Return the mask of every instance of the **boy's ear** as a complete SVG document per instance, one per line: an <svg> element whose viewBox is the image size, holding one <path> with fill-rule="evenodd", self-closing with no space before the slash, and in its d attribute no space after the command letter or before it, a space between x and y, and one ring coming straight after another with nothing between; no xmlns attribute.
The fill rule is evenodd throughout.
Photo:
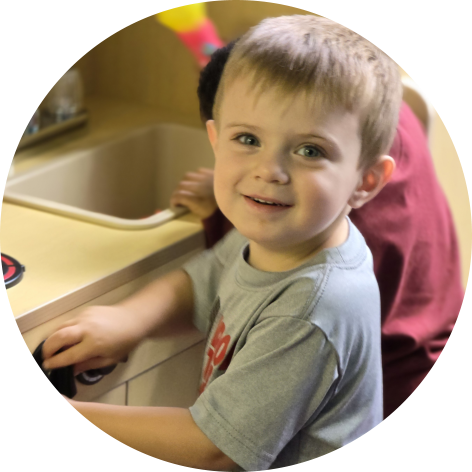
<svg viewBox="0 0 472 472"><path fill-rule="evenodd" d="M210 143L214 150L215 146L217 139L217 132L215 122L214 120L209 120L207 121L206 122L206 128Z"/></svg>
<svg viewBox="0 0 472 472"><path fill-rule="evenodd" d="M392 157L383 155L371 166L363 171L362 177L359 185L351 196L351 197L347 204L352 208L359 208L372 199L378 194L390 179L395 169L395 162Z"/></svg>

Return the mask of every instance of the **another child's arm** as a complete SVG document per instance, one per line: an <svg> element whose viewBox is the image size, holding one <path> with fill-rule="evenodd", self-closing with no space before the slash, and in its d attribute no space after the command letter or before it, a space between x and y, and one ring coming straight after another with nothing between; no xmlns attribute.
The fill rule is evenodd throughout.
<svg viewBox="0 0 472 472"><path fill-rule="evenodd" d="M201 218L205 233L207 248L213 247L221 238L233 228L233 226L220 211L217 205L213 190L213 177L214 171L211 169L201 168L196 172L188 172L173 193L170 203L172 207L179 205L186 206L193 213Z"/></svg>
<svg viewBox="0 0 472 472"><path fill-rule="evenodd" d="M188 172L172 194L170 203L172 207L180 205L187 207L193 213L202 219L204 219L212 215L218 207L214 196L213 187L213 178L214 170L206 168L200 168L195 172Z"/></svg>

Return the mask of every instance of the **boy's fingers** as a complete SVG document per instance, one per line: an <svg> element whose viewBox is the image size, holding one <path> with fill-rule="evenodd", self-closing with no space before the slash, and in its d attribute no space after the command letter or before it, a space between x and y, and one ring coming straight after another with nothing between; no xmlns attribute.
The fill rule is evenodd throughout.
<svg viewBox="0 0 472 472"><path fill-rule="evenodd" d="M195 182L190 182L187 180L181 180L183 181L179 183L174 191L174 194L178 194L180 192L184 191L189 192L194 190L198 188L199 183Z"/></svg>
<svg viewBox="0 0 472 472"><path fill-rule="evenodd" d="M208 176L209 175L213 176L214 174L214 170L209 168L199 168L198 171L199 173L204 174Z"/></svg>
<svg viewBox="0 0 472 472"><path fill-rule="evenodd" d="M201 176L205 176L205 178L209 175L213 175L214 171L214 170L209 168L205 168L201 167L202 168L197 168L199 169L195 172Z"/></svg>
<svg viewBox="0 0 472 472"><path fill-rule="evenodd" d="M76 326L72 325L72 326L62 328L51 335L45 342L43 346L42 351L43 359L48 359L53 356L56 352L65 347L74 345L81 341L83 337L82 331Z"/></svg>
<svg viewBox="0 0 472 472"><path fill-rule="evenodd" d="M194 201L196 197L190 192L182 191L175 191L170 200L170 202L171 206L175 206L180 205L186 206L191 205Z"/></svg>
<svg viewBox="0 0 472 472"><path fill-rule="evenodd" d="M59 351L64 350L71 346L76 344L82 340L82 336L77 329L71 328L63 328L60 332L54 333L44 342L42 350L43 358L45 360L53 356L59 352Z"/></svg>
<svg viewBox="0 0 472 472"><path fill-rule="evenodd" d="M192 192L187 190L178 190L176 191L175 191L172 197L172 200L176 201L179 203L190 202L194 201L199 198Z"/></svg>
<svg viewBox="0 0 472 472"><path fill-rule="evenodd" d="M193 193L184 191L175 192L174 196L171 200L171 205L174 206L181 205L186 207L193 213L203 219L211 215L215 210L217 206L215 201L212 206L211 200L207 198L195 196Z"/></svg>
<svg viewBox="0 0 472 472"><path fill-rule="evenodd" d="M83 362L80 362L74 365L74 375L77 375L85 371L93 369L97 369L108 366L118 363L115 359L103 357L98 357L90 359Z"/></svg>
<svg viewBox="0 0 472 472"><path fill-rule="evenodd" d="M56 332L64 328L66 328L77 324L77 318L74 317L63 323L56 328Z"/></svg>
<svg viewBox="0 0 472 472"><path fill-rule="evenodd" d="M212 195L213 191L212 187L208 185L208 186L199 182L182 181L179 185L178 189L183 190L187 190L185 191L191 192L197 196L202 195L208 195L208 194Z"/></svg>
<svg viewBox="0 0 472 472"><path fill-rule="evenodd" d="M214 171L208 172L208 168L206 171L192 172L190 172L186 173L183 180L198 181L206 181L211 180Z"/></svg>
<svg viewBox="0 0 472 472"><path fill-rule="evenodd" d="M204 176L198 173L194 172L187 172L185 175L183 180L196 181L202 180L204 177Z"/></svg>
<svg viewBox="0 0 472 472"><path fill-rule="evenodd" d="M201 183L199 182L183 180L183 181L180 182L177 188L180 189L188 189L186 190L193 189L198 189L201 185Z"/></svg>
<svg viewBox="0 0 472 472"><path fill-rule="evenodd" d="M48 369L54 369L67 366L73 365L77 363L85 361L87 359L87 355L83 348L81 344L77 344L70 347L64 351L59 353L48 359L43 362L43 368Z"/></svg>

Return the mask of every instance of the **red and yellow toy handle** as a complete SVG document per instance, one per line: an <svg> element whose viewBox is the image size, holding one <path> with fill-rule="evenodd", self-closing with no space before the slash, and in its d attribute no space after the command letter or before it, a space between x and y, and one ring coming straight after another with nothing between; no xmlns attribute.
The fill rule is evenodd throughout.
<svg viewBox="0 0 472 472"><path fill-rule="evenodd" d="M206 16L206 8L204 3L196 3L162 12L156 15L156 19L162 24L175 32L178 37L187 47L192 53L198 62L200 67L204 67L209 61L211 54L217 49L224 46L216 31L215 27L211 20Z"/></svg>

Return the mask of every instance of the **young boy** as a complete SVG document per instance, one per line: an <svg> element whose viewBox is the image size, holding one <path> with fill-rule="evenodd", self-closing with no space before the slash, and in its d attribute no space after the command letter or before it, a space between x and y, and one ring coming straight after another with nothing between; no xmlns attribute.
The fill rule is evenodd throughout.
<svg viewBox="0 0 472 472"><path fill-rule="evenodd" d="M348 216L360 231L373 255L374 271L379 287L381 302L381 334L384 405L384 417L389 416L411 395L428 373L441 353L451 333L460 310L464 294L461 279L460 255L455 228L448 202L437 180L425 132L420 122L405 102L401 104L395 140L388 153L396 163L394 175L380 195L368 204L352 211ZM207 245L211 247L233 228L218 208L213 191L213 169L202 169L187 173L172 195L171 204L185 206L202 219ZM213 106L219 80L235 41L214 52L209 63L201 72L197 93L203 122L213 119Z"/></svg>
<svg viewBox="0 0 472 472"><path fill-rule="evenodd" d="M364 240L347 216L351 208L358 208L373 198L389 179L395 165L386 154L393 139L402 94L396 65L373 45L347 29L328 20L311 16L268 18L238 41L225 67L214 105L214 119L206 125L215 156L214 188L217 204L236 229L213 248L114 307L92 307L50 336L43 346L44 368L76 364L77 372L118 362L145 337L182 331L195 325L209 335L199 399L189 410L174 408L140 408L73 402L76 409L105 432L139 451L180 465L215 470L262 470L296 464L328 453L363 435L382 420L382 388L379 293L372 268L372 258Z"/></svg>

